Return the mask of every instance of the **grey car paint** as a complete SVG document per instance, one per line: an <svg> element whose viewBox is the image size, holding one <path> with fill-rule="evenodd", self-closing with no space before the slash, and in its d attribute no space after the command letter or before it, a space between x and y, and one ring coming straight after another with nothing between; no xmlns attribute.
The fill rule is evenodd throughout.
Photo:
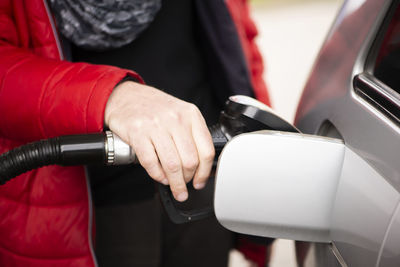
<svg viewBox="0 0 400 267"><path fill-rule="evenodd" d="M321 50L305 88L297 112L295 123L298 128L305 133L341 137L347 146L360 157L349 157L345 160L342 178L339 185L332 220L332 232L333 248L337 249L338 257L345 261L340 264L333 255L332 245L316 245L317 266L336 266L340 265L357 266L400 266L400 219L399 202L400 180L400 161L398 156L400 149L400 130L398 126L354 92L353 81L356 75L364 72L366 59L381 24L393 1L373 0L364 1L350 1L345 2ZM354 2L358 2L357 8L353 8Z"/></svg>

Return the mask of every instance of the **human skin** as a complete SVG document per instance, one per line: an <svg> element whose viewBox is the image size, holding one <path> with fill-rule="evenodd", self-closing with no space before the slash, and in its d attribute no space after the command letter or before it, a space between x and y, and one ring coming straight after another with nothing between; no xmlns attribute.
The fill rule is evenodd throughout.
<svg viewBox="0 0 400 267"><path fill-rule="evenodd" d="M193 179L193 187L201 190L205 185L210 174L215 153L211 136L204 119L197 107L193 104L181 100L152 87L131 81L126 81L116 86L108 100L105 111L105 124L124 141L130 145L135 152L140 163L153 179L164 184L169 184L175 199L182 202L188 198L187 183Z"/></svg>

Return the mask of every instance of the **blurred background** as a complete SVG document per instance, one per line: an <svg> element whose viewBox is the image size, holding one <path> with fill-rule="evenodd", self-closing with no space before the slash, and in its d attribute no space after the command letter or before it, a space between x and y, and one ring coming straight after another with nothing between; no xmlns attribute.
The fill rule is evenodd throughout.
<svg viewBox="0 0 400 267"><path fill-rule="evenodd" d="M344 0L250 0L252 15L259 30L259 34L257 42L264 59L265 69L264 75L271 97L273 107L278 113L289 121L293 121L299 98L314 61L325 38ZM274 244L270 267L296 267L294 242L290 240L277 240ZM231 252L230 267L244 267L251 266L238 251ZM312 248L305 262L312 261Z"/></svg>

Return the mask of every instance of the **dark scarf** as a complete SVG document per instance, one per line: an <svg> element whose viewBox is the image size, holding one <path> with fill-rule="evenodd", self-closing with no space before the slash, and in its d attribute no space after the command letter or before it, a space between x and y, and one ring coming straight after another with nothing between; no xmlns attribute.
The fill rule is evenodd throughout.
<svg viewBox="0 0 400 267"><path fill-rule="evenodd" d="M101 51L120 47L129 43L135 39L143 30L147 28L154 18L161 7L161 0L50 0L52 11L55 17L58 29L64 36L77 46L87 49Z"/></svg>

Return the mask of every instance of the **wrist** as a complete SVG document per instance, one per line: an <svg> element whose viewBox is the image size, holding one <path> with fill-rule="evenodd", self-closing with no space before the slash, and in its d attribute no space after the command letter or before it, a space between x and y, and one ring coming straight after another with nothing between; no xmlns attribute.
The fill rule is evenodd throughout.
<svg viewBox="0 0 400 267"><path fill-rule="evenodd" d="M109 127L111 113L112 115L113 111L120 101L121 96L123 97L127 93L123 91L134 89L136 84L139 84L134 81L134 80L129 78L129 76L128 76L123 79L115 86L108 99L106 105L104 115L104 123L105 127Z"/></svg>

